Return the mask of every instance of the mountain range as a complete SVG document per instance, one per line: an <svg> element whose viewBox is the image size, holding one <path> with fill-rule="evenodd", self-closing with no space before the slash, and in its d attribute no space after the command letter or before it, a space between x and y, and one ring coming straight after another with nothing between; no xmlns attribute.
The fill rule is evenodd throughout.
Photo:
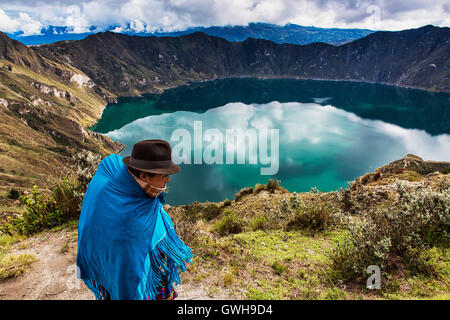
<svg viewBox="0 0 450 320"><path fill-rule="evenodd" d="M338 46L322 43L314 43L306 45L279 44L266 40L250 38L241 42L230 42L222 38L207 35L200 32L178 37L140 37L108 32L99 33L78 41L64 41L33 48L36 53L48 58L66 62L84 72L95 83L119 95L134 95L144 92L154 92L171 86L184 84L190 81L198 81L229 77L284 77L300 79L347 80L373 82L438 91L450 92L450 63L448 58L450 50L450 28L440 28L432 26L426 26L421 28L395 32L375 32L361 39Z"/></svg>
<svg viewBox="0 0 450 320"><path fill-rule="evenodd" d="M200 27L192 27L182 31L166 32L159 31L151 32L136 32L129 23L126 27L112 26L103 31L119 32L123 34L141 36L155 36L160 37L165 36L176 37L197 32L202 32L209 35L223 38L229 41L243 41L249 38L264 39L279 43L306 44L316 42L323 42L336 45L355 40L365 36L375 31L364 29L319 28L311 26L301 26L294 24L287 24L283 26L265 23L250 23L246 26L222 26ZM21 42L27 45L34 45L47 44L58 41L67 40L80 40L85 38L90 35L95 34L96 26L89 27L89 32L81 33L74 33L67 26L55 26L51 25L41 29L41 35L35 35L23 36L21 31L13 34L9 33L8 36Z"/></svg>

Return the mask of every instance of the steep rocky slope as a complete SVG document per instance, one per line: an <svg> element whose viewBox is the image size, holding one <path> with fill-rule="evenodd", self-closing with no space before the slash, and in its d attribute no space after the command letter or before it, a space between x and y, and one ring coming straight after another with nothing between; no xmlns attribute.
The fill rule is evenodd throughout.
<svg viewBox="0 0 450 320"><path fill-rule="evenodd" d="M72 155L81 149L85 149L106 154L118 150L121 146L108 138L85 129L99 118L111 94L99 88L81 71L66 63L47 58L17 41L10 39L0 32L0 184L2 192L12 187L20 189L36 184L42 187L46 185L46 179L64 169L72 160Z"/></svg>

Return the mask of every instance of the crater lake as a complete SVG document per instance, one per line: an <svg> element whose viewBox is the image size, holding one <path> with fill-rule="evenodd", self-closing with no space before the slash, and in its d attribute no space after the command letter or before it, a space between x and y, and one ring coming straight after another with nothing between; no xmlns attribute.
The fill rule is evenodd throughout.
<svg viewBox="0 0 450 320"><path fill-rule="evenodd" d="M227 198L234 199L234 194L242 188L266 183L271 177L281 181L281 185L290 191L303 192L315 187L321 191L329 191L347 187L349 182L362 175L411 153L427 160L450 161L450 94L425 91L377 84L336 81L238 78L218 80L192 84L166 90L161 94L146 94L141 97L124 97L106 107L100 120L92 129L126 145L119 155L129 156L135 142L148 139L162 139L168 141L174 149L179 141L172 141L174 130L183 129L191 135L190 163L180 163L181 171L171 177L165 200L171 205L186 204L196 201L221 201ZM195 123L201 124L203 133L211 129L225 137L227 129L253 130L274 129L278 132L278 168L274 175L261 175L261 168L267 168L267 164L249 162L250 154L259 154L259 146L253 147L245 140L246 163L242 164L195 163L194 154L202 153L213 143L201 137L202 146L195 145ZM223 140L220 146L225 156L227 145Z"/></svg>

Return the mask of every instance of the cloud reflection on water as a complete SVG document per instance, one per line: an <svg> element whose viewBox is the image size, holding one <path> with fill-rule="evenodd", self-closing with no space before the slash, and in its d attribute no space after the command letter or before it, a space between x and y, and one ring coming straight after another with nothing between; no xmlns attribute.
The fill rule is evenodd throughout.
<svg viewBox="0 0 450 320"><path fill-rule="evenodd" d="M324 191L336 189L358 176L411 153L415 154L427 160L443 160L450 161L450 135L446 134L432 136L423 130L407 129L378 120L364 119L350 112L327 105L294 102L284 103L274 101L264 104L231 103L200 113L181 111L151 116L136 120L116 130L110 131L106 135L128 146L120 153L125 156L130 154L134 143L147 139L163 139L175 144L169 140L173 131L179 128L187 129L191 134L193 142L194 133L193 129L194 121L202 121L203 132L211 128L219 129L225 138L225 129L237 128L244 130L266 128L279 130L279 138L280 168L276 178L282 180L282 185L293 191L308 191L313 185ZM187 203L197 200L219 201L227 197L232 198L235 192L243 187L266 182L269 177L259 175L260 169L258 165L190 165L184 164L181 172L173 177L171 184L172 189L168 195L169 203ZM185 188L194 181L196 184L195 188ZM209 143L203 141L203 148Z"/></svg>

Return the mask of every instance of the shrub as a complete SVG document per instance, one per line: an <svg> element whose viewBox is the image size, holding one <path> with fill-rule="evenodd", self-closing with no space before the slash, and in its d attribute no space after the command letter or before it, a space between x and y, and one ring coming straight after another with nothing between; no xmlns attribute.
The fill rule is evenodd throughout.
<svg viewBox="0 0 450 320"><path fill-rule="evenodd" d="M66 218L78 218L81 208L84 192L76 182L77 181L69 181L69 177L65 177L55 185L52 190L53 192L53 197L55 200L56 204L63 212Z"/></svg>
<svg viewBox="0 0 450 320"><path fill-rule="evenodd" d="M280 186L281 181L273 178L272 178L270 179L269 179L267 184L266 186L266 190L272 193L275 193L277 190L283 193L286 193L287 191L286 189Z"/></svg>
<svg viewBox="0 0 450 320"><path fill-rule="evenodd" d="M443 248L434 247L432 248L423 249L417 248L410 248L406 251L405 256L408 262L408 266L410 270L417 274L422 274L428 276L442 277L447 279L450 278L450 250Z"/></svg>
<svg viewBox="0 0 450 320"><path fill-rule="evenodd" d="M31 195L27 195L20 197L21 203L26 206L26 211L19 217L13 219L9 222L4 224L1 230L7 234L12 234L11 230L20 234L30 235L47 227L48 228L56 226L62 223L63 217L63 211L58 207L54 198L50 196L45 196L40 193L35 185L32 191Z"/></svg>
<svg viewBox="0 0 450 320"><path fill-rule="evenodd" d="M75 163L74 168L73 176L76 177L78 189L78 192L80 192L80 196L83 197L89 183L92 179L96 171L98 166L102 160L101 155L93 153L89 151L82 151L73 156L73 159Z"/></svg>
<svg viewBox="0 0 450 320"><path fill-rule="evenodd" d="M230 206L231 206L232 202L233 201L229 199L225 199L227 200L224 200L223 205L223 207Z"/></svg>
<svg viewBox="0 0 450 320"><path fill-rule="evenodd" d="M240 200L240 199L246 195L254 193L253 192L253 187L247 187L249 188L244 188L239 191L240 192L235 193L235 200L236 202Z"/></svg>
<svg viewBox="0 0 450 320"><path fill-rule="evenodd" d="M20 195L18 190L13 188L11 188L8 194L8 198L13 199L18 199Z"/></svg>
<svg viewBox="0 0 450 320"><path fill-rule="evenodd" d="M184 212L181 216L176 218L177 219L173 221L176 232L184 242L192 243L201 232L200 228L197 226L196 222L186 217L186 213Z"/></svg>
<svg viewBox="0 0 450 320"><path fill-rule="evenodd" d="M430 273L430 269L423 264L423 255L430 254L423 252L435 244L447 248L449 244L450 212L450 201L449 192L438 193L422 189L413 190L405 188L402 184L397 184L397 190L398 198L385 205L380 205L365 212L360 223L351 225L349 229L349 236L342 240L333 251L331 258L334 269L341 279L347 280L365 277L365 270L370 265L376 265L388 272L393 268L389 262L397 257L402 257L410 267L411 271L421 273Z"/></svg>
<svg viewBox="0 0 450 320"><path fill-rule="evenodd" d="M255 217L252 221L251 219L250 226L251 230L255 231L258 230L265 230L267 227L267 220L265 216L257 216L259 217Z"/></svg>
<svg viewBox="0 0 450 320"><path fill-rule="evenodd" d="M208 204L203 208L202 212L202 216L208 221L214 218L220 214L222 210L222 208L221 207L213 203L212 204Z"/></svg>
<svg viewBox="0 0 450 320"><path fill-rule="evenodd" d="M287 230L296 229L304 229L318 231L322 231L327 229L334 224L334 212L339 210L330 203L325 200L319 197L314 200L306 203L300 202L295 204L297 209L295 214L293 218L288 222L287 226Z"/></svg>
<svg viewBox="0 0 450 320"><path fill-rule="evenodd" d="M0 232L11 235L15 233L29 235L47 228L52 228L60 225L72 219L78 219L83 198L88 185L94 174L101 158L91 152L84 151L74 156L75 166L71 169L69 174L55 180L50 194L41 194L35 186L31 192L19 197L21 203L27 210L20 216L15 218L0 226Z"/></svg>
<svg viewBox="0 0 450 320"><path fill-rule="evenodd" d="M265 204L265 221L264 228L276 229L277 228L284 227L288 221L290 221L296 214L303 202L300 197L296 194L292 194L289 199L285 198L285 197L281 199L281 204L278 206L272 206L268 204Z"/></svg>
<svg viewBox="0 0 450 320"><path fill-rule="evenodd" d="M287 271L287 266L281 264L277 261L274 261L272 265L273 272L278 275L280 275Z"/></svg>
<svg viewBox="0 0 450 320"><path fill-rule="evenodd" d="M257 184L255 185L254 194L257 194L266 189L266 186L262 184Z"/></svg>
<svg viewBox="0 0 450 320"><path fill-rule="evenodd" d="M234 234L239 233L242 231L244 223L243 224L243 219L238 216L234 213L227 209L224 213L224 217L215 223L213 227L213 231L223 236L230 234Z"/></svg>

